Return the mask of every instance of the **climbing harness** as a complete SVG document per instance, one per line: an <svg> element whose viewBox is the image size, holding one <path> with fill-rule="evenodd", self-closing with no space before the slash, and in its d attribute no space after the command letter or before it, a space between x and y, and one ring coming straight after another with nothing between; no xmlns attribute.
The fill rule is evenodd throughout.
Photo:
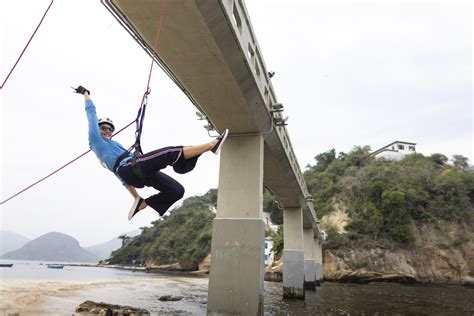
<svg viewBox="0 0 474 316"><path fill-rule="evenodd" d="M2 89L15 68L19 62L24 53L29 45L43 21L45 17L53 3L54 0L51 0L51 2L48 7L44 14L35 30L21 53L8 74L0 87L0 89Z"/></svg>
<svg viewBox="0 0 474 316"><path fill-rule="evenodd" d="M136 127L135 136L135 142L133 145L117 158L113 168L113 172L117 173L119 167L122 160L128 157L132 156L132 169L135 174L140 180L141 184L144 184L146 177L143 171L137 162L137 158L144 154L143 153L140 141L143 127L143 123L145 115L146 108L148 100L148 96L151 91L148 87L143 97L141 105L138 111L137 116L135 120Z"/></svg>
<svg viewBox="0 0 474 316"><path fill-rule="evenodd" d="M145 180L146 176L139 164L137 164L137 160L139 156L143 155L143 151L141 147L141 143L140 143L143 126L145 115L146 108L148 100L148 96L150 92L149 86L143 97L142 103L138 111L136 121L135 142L133 146L134 150L132 157L132 169L136 176L140 179L141 185L144 185Z"/></svg>
<svg viewBox="0 0 474 316"><path fill-rule="evenodd" d="M152 70L153 70L154 60L152 55L150 69L148 77L147 88L142 99L141 105L138 111L137 118L112 135L112 137L116 135L133 124L134 122L136 125L135 137L136 139L134 145L124 153L128 156L133 148L133 169L138 177L141 179L145 179L144 173L136 162L136 159L143 154L140 142L145 114L146 107L148 100L148 96L151 92L150 85ZM83 153L46 176L44 177L1 202L0 201L0 206L17 196L43 181L79 159L91 151L90 149ZM164 0L161 5L160 12L160 18L156 35L154 49L157 50L159 43L159 39L161 31L166 4L166 0ZM119 157L113 171L115 173L119 163L124 159ZM44 18L54 0L52 0L51 3L41 21L40 24ZM17 65L19 59L18 59L13 68ZM13 70L12 69L7 77L7 79ZM39 28L39 24L35 32ZM26 50L26 46L22 53ZM1 87L6 83L4 82Z"/></svg>

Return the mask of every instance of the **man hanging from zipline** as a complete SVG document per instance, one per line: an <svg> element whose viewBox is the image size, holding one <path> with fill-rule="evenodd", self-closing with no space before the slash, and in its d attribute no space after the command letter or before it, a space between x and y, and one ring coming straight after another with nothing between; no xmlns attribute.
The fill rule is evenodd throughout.
<svg viewBox="0 0 474 316"><path fill-rule="evenodd" d="M119 143L111 139L115 126L109 118L97 118L96 109L90 97L90 92L80 85L78 88L73 88L75 92L84 95L89 134L89 146L99 159L103 166L115 174L135 199L128 216L129 220L142 209L150 206L162 216L174 203L183 197L185 189L182 185L171 177L160 171L168 166L172 166L175 172L183 174L193 170L200 155L209 151L217 154L228 136L228 128L218 137L210 142L194 146L171 146L158 149L142 155L133 155ZM145 199L139 196L135 188L142 188L145 186L152 187L160 192Z"/></svg>

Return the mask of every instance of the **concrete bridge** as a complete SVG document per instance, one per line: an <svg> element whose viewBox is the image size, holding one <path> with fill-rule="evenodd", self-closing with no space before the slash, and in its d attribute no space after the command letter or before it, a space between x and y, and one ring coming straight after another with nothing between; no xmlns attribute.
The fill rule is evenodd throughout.
<svg viewBox="0 0 474 316"><path fill-rule="evenodd" d="M217 214L213 222L212 261L209 283L208 314L230 314L261 315L263 311L264 271L264 235L265 229L262 215L264 186L271 191L284 209L283 296L289 298L304 299L306 289L313 290L322 277L321 235L311 199L293 150L282 113L284 108L278 101L247 13L244 3L238 0L101 0L117 20L176 83L217 131L229 127L231 134L221 151ZM163 1L167 1L158 50L153 49Z"/></svg>

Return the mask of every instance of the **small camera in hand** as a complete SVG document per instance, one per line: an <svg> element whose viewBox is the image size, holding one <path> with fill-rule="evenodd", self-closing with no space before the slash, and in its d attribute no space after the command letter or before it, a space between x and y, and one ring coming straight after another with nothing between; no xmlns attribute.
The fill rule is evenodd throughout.
<svg viewBox="0 0 474 316"><path fill-rule="evenodd" d="M90 91L85 88L82 86L78 86L77 88L71 87L74 91L76 93L80 94L84 94L86 91L90 96Z"/></svg>

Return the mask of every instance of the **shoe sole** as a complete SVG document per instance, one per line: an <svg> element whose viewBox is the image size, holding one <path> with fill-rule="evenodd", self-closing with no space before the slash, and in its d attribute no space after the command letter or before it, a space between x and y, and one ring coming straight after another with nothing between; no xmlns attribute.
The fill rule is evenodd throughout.
<svg viewBox="0 0 474 316"><path fill-rule="evenodd" d="M135 214L139 212L139 209L137 209L139 206L140 203L141 205L142 199L140 198L137 199L136 198L129 212L128 216L128 220L131 220Z"/></svg>
<svg viewBox="0 0 474 316"><path fill-rule="evenodd" d="M218 145L217 143L217 148L214 150L212 150L213 153L217 155L219 153L220 149L225 141L229 133L229 131L227 128L224 133L225 133L223 137L220 139Z"/></svg>

